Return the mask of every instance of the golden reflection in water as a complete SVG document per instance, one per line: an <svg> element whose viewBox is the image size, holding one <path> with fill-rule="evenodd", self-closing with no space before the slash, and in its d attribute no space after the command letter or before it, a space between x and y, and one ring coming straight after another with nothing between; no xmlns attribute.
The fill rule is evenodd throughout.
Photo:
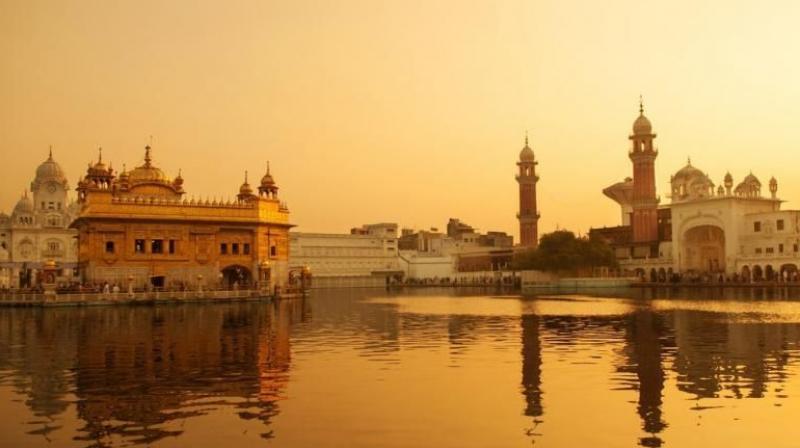
<svg viewBox="0 0 800 448"><path fill-rule="evenodd" d="M462 315L485 316L516 316L528 314L563 316L567 315L576 316L621 315L630 313L635 305L628 299L566 295L562 296L541 296L533 300L523 300L518 296L483 296L463 297L441 296L407 297L380 297L369 300L373 303L397 306L398 312L425 315Z"/></svg>
<svg viewBox="0 0 800 448"><path fill-rule="evenodd" d="M586 446L794 446L793 432L798 414L800 323L774 320L770 316L792 316L796 305L794 296L764 301L745 298L712 301L679 293L636 291L614 297L563 296L527 297L458 296L453 290L394 295L365 290L318 292L310 300L260 304L142 308L0 309L0 446L102 447L148 445L163 447L262 446L528 446L563 447ZM735 316L754 316L744 323Z"/></svg>

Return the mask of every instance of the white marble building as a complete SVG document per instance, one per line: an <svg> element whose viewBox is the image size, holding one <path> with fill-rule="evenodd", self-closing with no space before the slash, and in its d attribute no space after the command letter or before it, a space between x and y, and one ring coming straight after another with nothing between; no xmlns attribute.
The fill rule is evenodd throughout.
<svg viewBox="0 0 800 448"><path fill-rule="evenodd" d="M659 223L666 227L658 244L658 257L638 257L617 247L621 267L648 277L667 278L672 273L722 274L732 278L737 275L741 278L755 280L782 279L795 279L800 265L800 210L781 210L782 201L778 197L778 182L773 178L768 182L768 194L763 194L761 181L751 172L736 187L731 173L726 174L720 185L716 186L709 176L689 163L671 177L670 203L661 207L661 215L670 221ZM624 211L628 204L620 204Z"/></svg>
<svg viewBox="0 0 800 448"><path fill-rule="evenodd" d="M350 234L342 234L291 232L289 263L292 268L308 267L312 273L314 287L352 287L385 286L387 278L401 274L398 256L398 235L397 224L389 223L378 223L352 229Z"/></svg>
<svg viewBox="0 0 800 448"><path fill-rule="evenodd" d="M58 281L64 283L76 280L74 273L77 261L77 232L69 227L77 212L76 203L69 201L69 186L64 171L54 160L51 152L48 159L37 168L35 176L30 186L30 193L26 190L15 206L11 214L0 213L0 286L14 288L37 285L37 277L44 262L51 260L55 261L60 270Z"/></svg>

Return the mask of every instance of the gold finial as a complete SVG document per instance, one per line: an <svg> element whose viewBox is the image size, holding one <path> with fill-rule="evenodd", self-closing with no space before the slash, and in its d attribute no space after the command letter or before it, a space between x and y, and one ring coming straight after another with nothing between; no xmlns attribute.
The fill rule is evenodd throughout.
<svg viewBox="0 0 800 448"><path fill-rule="evenodd" d="M99 147L98 150L99 154L98 159L98 164L102 163L102 147Z"/></svg>
<svg viewBox="0 0 800 448"><path fill-rule="evenodd" d="M525 135L525 146L528 147L529 145L528 131L526 128Z"/></svg>
<svg viewBox="0 0 800 448"><path fill-rule="evenodd" d="M145 159L145 167L150 167L151 165L151 146L148 144L145 148L146 151L144 161Z"/></svg>
<svg viewBox="0 0 800 448"><path fill-rule="evenodd" d="M48 160L53 160L52 151L52 145L50 145L49 148L49 155Z"/></svg>
<svg viewBox="0 0 800 448"><path fill-rule="evenodd" d="M640 115L643 115L643 98L641 94L640 93L639 100L639 107Z"/></svg>
<svg viewBox="0 0 800 448"><path fill-rule="evenodd" d="M691 158L689 155L687 158L687 165L691 166Z"/></svg>
<svg viewBox="0 0 800 448"><path fill-rule="evenodd" d="M244 181L246 185L248 182L248 172L249 171L245 170L245 179Z"/></svg>
<svg viewBox="0 0 800 448"><path fill-rule="evenodd" d="M269 176L270 172L270 163L271 162L267 161L267 173Z"/></svg>

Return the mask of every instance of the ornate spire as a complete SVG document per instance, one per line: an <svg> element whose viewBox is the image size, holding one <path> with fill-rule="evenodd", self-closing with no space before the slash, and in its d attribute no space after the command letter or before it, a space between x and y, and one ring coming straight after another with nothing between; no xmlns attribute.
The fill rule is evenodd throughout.
<svg viewBox="0 0 800 448"><path fill-rule="evenodd" d="M271 174L270 173L270 163L271 162L267 161L267 175Z"/></svg>
<svg viewBox="0 0 800 448"><path fill-rule="evenodd" d="M526 130L525 133L525 146L528 147L529 145L528 130Z"/></svg>
<svg viewBox="0 0 800 448"><path fill-rule="evenodd" d="M99 147L98 150L99 155L98 158L98 164L102 164L102 147Z"/></svg>
<svg viewBox="0 0 800 448"><path fill-rule="evenodd" d="M52 149L52 145L50 145L49 148L49 152L48 161L52 161L53 159Z"/></svg>
<svg viewBox="0 0 800 448"><path fill-rule="evenodd" d="M151 147L149 144L145 147L145 151L146 150L144 159L145 161L145 167L150 167L151 165L152 158L151 157Z"/></svg>
<svg viewBox="0 0 800 448"><path fill-rule="evenodd" d="M639 107L640 115L643 115L644 108L643 107L643 98L641 94L639 96Z"/></svg>

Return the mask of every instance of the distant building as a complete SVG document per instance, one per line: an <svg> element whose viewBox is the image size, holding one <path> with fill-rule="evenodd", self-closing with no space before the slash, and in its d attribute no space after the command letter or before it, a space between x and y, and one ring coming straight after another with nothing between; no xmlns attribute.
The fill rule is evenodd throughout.
<svg viewBox="0 0 800 448"><path fill-rule="evenodd" d="M640 114L635 121L630 139L633 146L629 154L634 170L633 177L605 189L604 193L621 206L622 222L618 227L592 229L589 236L607 241L613 248L623 270L654 280L666 280L676 273L723 275L747 280L796 279L800 260L800 211L781 210L781 200L777 197L778 183L773 177L768 184L769 196L763 196L761 181L751 173L735 186L733 176L727 173L718 188L706 173L692 165L691 160L670 178L670 204L660 205L655 189L654 162L659 152L653 147L654 132L640 105Z"/></svg>
<svg viewBox="0 0 800 448"><path fill-rule="evenodd" d="M530 148L527 136L525 137L525 145L521 151L517 165L519 169L516 179L519 185L519 212L517 216L520 227L520 246L527 248L536 248L538 245L538 222L540 218L537 202L537 192L536 188L540 177L536 174L536 166L539 163L535 160L534 151Z"/></svg>
<svg viewBox="0 0 800 448"><path fill-rule="evenodd" d="M173 180L152 163L151 148L146 146L143 164L130 171L125 170L118 174L100 158L90 166L78 186L80 211L72 227L78 230L80 275L84 281L98 283L106 282L127 285L129 281L136 287L232 287L236 286L283 287L288 284L289 228L289 209L278 198L278 188L268 168L257 190L252 189L246 176L235 201L185 199L184 181L180 173Z"/></svg>
<svg viewBox="0 0 800 448"><path fill-rule="evenodd" d="M33 287L39 283L39 275L43 263L51 260L56 262L60 274L57 281L61 283L76 281L77 251L76 238L77 232L69 227L77 212L77 207L69 198L69 187L66 175L59 164L54 160L51 151L47 159L36 170L36 174L30 186L32 198L28 195L27 189L16 205L11 215L0 213L0 287Z"/></svg>
<svg viewBox="0 0 800 448"><path fill-rule="evenodd" d="M503 232L492 231L482 234L473 227L455 218L448 221L446 234L432 230L428 231L422 230L416 232L410 229L403 229L399 244L400 254L408 276L414 278L452 277L461 272L489 271L503 269L509 265L513 255L513 237Z"/></svg>
<svg viewBox="0 0 800 448"><path fill-rule="evenodd" d="M372 287L385 286L386 282L402 276L398 256L398 247L397 224L392 223L366 224L350 230L350 234L317 233L295 232L290 233L290 266L295 267L308 267L312 273L314 287Z"/></svg>

